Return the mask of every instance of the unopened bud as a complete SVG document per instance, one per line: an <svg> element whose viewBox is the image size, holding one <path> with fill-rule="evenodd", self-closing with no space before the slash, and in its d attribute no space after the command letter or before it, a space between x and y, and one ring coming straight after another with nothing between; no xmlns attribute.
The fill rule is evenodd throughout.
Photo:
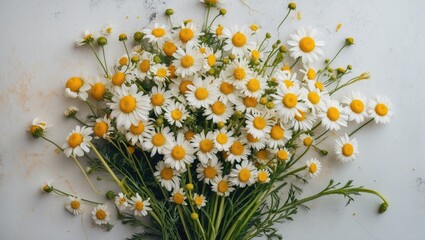
<svg viewBox="0 0 425 240"><path fill-rule="evenodd" d="M98 38L97 37L97 41L98 45L103 46L107 44L107 38L106 38L102 36Z"/></svg>
<svg viewBox="0 0 425 240"><path fill-rule="evenodd" d="M222 14L224 16L227 12L227 10L223 8L220 8L219 12L221 16Z"/></svg>
<svg viewBox="0 0 425 240"><path fill-rule="evenodd" d="M112 191L108 191L105 195L108 200L113 200L115 198L116 194Z"/></svg>
<svg viewBox="0 0 425 240"><path fill-rule="evenodd" d="M291 2L288 4L288 8L292 10L295 10L296 8L296 3L295 2Z"/></svg>
<svg viewBox="0 0 425 240"><path fill-rule="evenodd" d="M165 14L168 16L170 16L174 14L174 10L169 8L170 9L166 9Z"/></svg>
<svg viewBox="0 0 425 240"><path fill-rule="evenodd" d="M188 191L192 191L194 189L194 185L192 183L188 183L187 185L186 183L186 188Z"/></svg>
<svg viewBox="0 0 425 240"><path fill-rule="evenodd" d="M345 43L348 45L353 45L354 43L354 39L351 37L347 38L346 37Z"/></svg>
<svg viewBox="0 0 425 240"><path fill-rule="evenodd" d="M123 41L127 40L127 35L123 33L119 35L119 41Z"/></svg>
<svg viewBox="0 0 425 240"><path fill-rule="evenodd" d="M143 38L143 33L138 31L134 33L133 37L135 41L140 42Z"/></svg>

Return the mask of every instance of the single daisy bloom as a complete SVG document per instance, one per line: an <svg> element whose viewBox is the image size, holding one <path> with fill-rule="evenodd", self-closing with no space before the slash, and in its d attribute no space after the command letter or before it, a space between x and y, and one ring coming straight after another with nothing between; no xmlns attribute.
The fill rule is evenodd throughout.
<svg viewBox="0 0 425 240"><path fill-rule="evenodd" d="M90 43L94 41L95 37L95 35L91 32L87 30L85 30L82 35L82 38L77 40L76 43L77 46L82 46L88 43Z"/></svg>
<svg viewBox="0 0 425 240"><path fill-rule="evenodd" d="M309 134L304 133L300 135L300 139L302 142L304 146L308 147L312 145L313 145L314 140L312 136Z"/></svg>
<svg viewBox="0 0 425 240"><path fill-rule="evenodd" d="M81 127L80 126L76 126L76 128L68 135L66 139L66 143L62 146L64 152L67 157L72 156L70 155L81 157L84 155L84 152L88 153L90 151L88 142L89 143L92 139L91 134L94 133L92 129L85 126Z"/></svg>
<svg viewBox="0 0 425 240"><path fill-rule="evenodd" d="M234 185L229 179L229 176L227 175L223 176L219 175L213 179L211 189L212 191L217 193L217 195L226 197L230 195L229 194L235 190Z"/></svg>
<svg viewBox="0 0 425 240"><path fill-rule="evenodd" d="M267 85L265 78L264 78L260 76L258 76L250 78L241 90L241 91L244 96L248 96L257 98L257 99L261 97L264 93L265 89Z"/></svg>
<svg viewBox="0 0 425 240"><path fill-rule="evenodd" d="M75 116L75 114L79 112L79 109L75 106L69 106L64 112L64 116L66 117L70 117Z"/></svg>
<svg viewBox="0 0 425 240"><path fill-rule="evenodd" d="M246 144L248 148L252 148L256 150L258 150L262 149L266 146L267 142L266 143L266 138L258 138L254 137L251 133L248 133L248 129L246 128L245 128L241 130L241 134L239 138L239 139L242 143Z"/></svg>
<svg viewBox="0 0 425 240"><path fill-rule="evenodd" d="M236 110L241 112L244 113L244 112L248 114L251 113L257 113L263 111L265 111L266 108L262 105L259 105L259 99L258 99L254 97L244 96L246 97L241 96L237 99L237 103L235 104L236 108Z"/></svg>
<svg viewBox="0 0 425 240"><path fill-rule="evenodd" d="M335 140L335 152L337 156L337 157L342 163L346 163L346 162L355 160L356 159L359 152L358 151L358 142L355 138L351 139L349 137L346 133L345 135L340 137Z"/></svg>
<svg viewBox="0 0 425 240"><path fill-rule="evenodd" d="M318 116L322 121L322 125L328 130L335 130L335 131L339 130L341 126L346 127L347 123L348 117L338 101L330 99L326 103L325 107L325 111L318 114Z"/></svg>
<svg viewBox="0 0 425 240"><path fill-rule="evenodd" d="M149 116L149 112L152 108L149 97L143 94L143 92L138 92L138 88L134 83L130 87L122 86L122 88L117 88L115 94L112 98L112 103L107 103L111 110L112 110L111 115L112 118L116 118L117 126L119 127L123 127L127 129L132 125L138 125L140 120L147 121Z"/></svg>
<svg viewBox="0 0 425 240"><path fill-rule="evenodd" d="M85 102L88 97L87 91L91 89L90 84L82 78L80 77L72 77L70 78L69 78L66 84L66 90L65 88L66 95L72 98L77 98L77 97L84 101Z"/></svg>
<svg viewBox="0 0 425 240"><path fill-rule="evenodd" d="M161 154L163 154L163 152L166 146L174 142L174 136L169 127L164 127L166 128L158 128L153 131L149 132L144 139L143 148L146 150L151 152L151 157L153 157L156 153Z"/></svg>
<svg viewBox="0 0 425 240"><path fill-rule="evenodd" d="M127 54L125 54L123 55L117 59L116 63L115 63L117 67L118 68L122 68L120 67L129 65L129 61L130 61Z"/></svg>
<svg viewBox="0 0 425 240"><path fill-rule="evenodd" d="M97 77L94 81L90 82L90 94L92 98L98 101L104 100L103 99L103 98L107 91L109 83L105 78L101 77Z"/></svg>
<svg viewBox="0 0 425 240"><path fill-rule="evenodd" d="M303 81L314 81L317 75L317 71L315 67L312 66L312 64L307 64L303 66L303 69L300 69L300 72L304 74L303 79Z"/></svg>
<svg viewBox="0 0 425 240"><path fill-rule="evenodd" d="M32 123L27 129L28 132L34 137L38 137L43 135L43 134L47 129L49 127L46 122L41 120L37 117L33 119Z"/></svg>
<svg viewBox="0 0 425 240"><path fill-rule="evenodd" d="M139 121L137 125L131 124L130 128L126 131L125 135L127 140L132 145L140 144L143 145L144 140L148 135L150 131L151 133L154 129L154 126L151 119L147 120L149 121Z"/></svg>
<svg viewBox="0 0 425 240"><path fill-rule="evenodd" d="M261 149L255 152L254 156L258 163L262 165L267 165L271 162L272 158L272 154L270 150L266 148L262 149Z"/></svg>
<svg viewBox="0 0 425 240"><path fill-rule="evenodd" d="M217 38L222 39L226 37L223 34L224 26L220 24L219 24L217 25L216 25L210 28L210 33L214 34Z"/></svg>
<svg viewBox="0 0 425 240"><path fill-rule="evenodd" d="M212 5L214 6L218 4L222 4L225 3L225 0L200 0L200 2L205 3L207 5Z"/></svg>
<svg viewBox="0 0 425 240"><path fill-rule="evenodd" d="M196 152L195 151L188 141L185 140L184 135L183 133L178 133L177 138L177 140L172 142L172 144L165 146L165 147L163 151L164 157L164 162L173 168L177 170L183 169L182 170L186 169L186 164L194 163L193 162L195 158L194 153Z"/></svg>
<svg viewBox="0 0 425 240"><path fill-rule="evenodd" d="M301 56L301 59L304 64L308 63L312 63L319 60L319 56L323 55L323 52L321 48L325 45L323 41L319 41L315 39L317 33L317 29L310 29L312 28L305 29L302 27L295 33L290 35L290 39L288 43L291 47L289 50L291 56L295 59Z"/></svg>
<svg viewBox="0 0 425 240"><path fill-rule="evenodd" d="M229 102L225 103L221 101L218 100L213 103L207 108L205 110L203 114L206 118L207 120L211 120L211 118L214 123L222 122L226 123L229 118L233 115L234 111L233 107L231 106Z"/></svg>
<svg viewBox="0 0 425 240"><path fill-rule="evenodd" d="M69 196L68 197L65 206L66 210L68 211L74 215L79 215L82 213L81 204L81 200L79 197Z"/></svg>
<svg viewBox="0 0 425 240"><path fill-rule="evenodd" d="M321 169L321 164L316 158L312 158L306 161L307 171L307 172L311 179L315 177L320 173Z"/></svg>
<svg viewBox="0 0 425 240"><path fill-rule="evenodd" d="M257 48L253 48L255 49L250 49L250 51L248 57L252 58L254 60L258 60L263 59L264 55L262 51L261 51Z"/></svg>
<svg viewBox="0 0 425 240"><path fill-rule="evenodd" d="M150 92L150 101L153 107L153 109L155 113L157 116L162 114L163 110L163 108L165 105L168 99L171 99L173 95L172 94L171 92L162 87L153 86Z"/></svg>
<svg viewBox="0 0 425 240"><path fill-rule="evenodd" d="M306 87L308 88L302 88L301 91L301 98L307 106L309 108L310 108L313 114L316 114L325 110L325 103L326 97L324 97L322 92L319 90L310 86Z"/></svg>
<svg viewBox="0 0 425 240"><path fill-rule="evenodd" d="M103 204L100 204L95 207L91 213L92 213L92 218L97 225L108 224L108 222L110 219L110 213L108 210L107 206Z"/></svg>
<svg viewBox="0 0 425 240"><path fill-rule="evenodd" d="M220 151L228 151L231 146L236 139L237 138L233 137L233 131L230 130L230 131L225 128L221 128L223 129L215 130L213 138L214 140L215 147Z"/></svg>
<svg viewBox="0 0 425 240"><path fill-rule="evenodd" d="M173 202L178 205L187 205L186 201L185 201L187 197L185 195L183 188L175 188L170 198L169 199L170 202Z"/></svg>
<svg viewBox="0 0 425 240"><path fill-rule="evenodd" d="M103 31L101 31L103 35L109 35L112 33L114 26L112 24L108 24L101 30Z"/></svg>
<svg viewBox="0 0 425 240"><path fill-rule="evenodd" d="M392 104L388 98L379 96L375 96L377 97L375 99L371 99L368 103L368 112L370 116L370 117L374 118L375 122L376 123L380 123L385 124L389 123L392 115L393 115Z"/></svg>
<svg viewBox="0 0 425 240"><path fill-rule="evenodd" d="M214 163L210 162L206 163L208 164L203 164L199 163L197 166L196 172L198 173L197 177L199 181L203 181L207 184L209 184L213 181L215 177L220 176L221 176L223 168L222 163L220 162L216 162Z"/></svg>
<svg viewBox="0 0 425 240"><path fill-rule="evenodd" d="M199 52L203 55L204 59L204 63L203 65L204 71L209 71L211 68L212 67L216 65L217 61L217 59L220 59L221 57L221 53L220 51L214 52L212 48L205 46L207 45L202 44L200 48L199 47Z"/></svg>
<svg viewBox="0 0 425 240"><path fill-rule="evenodd" d="M250 161L246 160L245 160L238 164L236 165L229 175L233 184L242 188L246 186L250 186L250 185L254 184L258 174L256 167Z"/></svg>
<svg viewBox="0 0 425 240"><path fill-rule="evenodd" d="M200 209L205 206L206 206L207 201L205 196L202 194L198 195L200 194L195 193L193 197L193 201L195 206L199 209Z"/></svg>
<svg viewBox="0 0 425 240"><path fill-rule="evenodd" d="M249 155L251 154L251 150L249 149L247 145L242 142L238 140L234 141L227 152L228 156L226 160L227 161L231 162L233 164L236 160L236 162L240 162L242 160L247 160Z"/></svg>
<svg viewBox="0 0 425 240"><path fill-rule="evenodd" d="M277 93L272 95L274 99L273 103L275 104L275 109L282 117L285 122L289 122L293 119L295 115L300 115L299 111L307 112L307 106L303 103L299 101L301 97L301 92L299 88L295 86L289 89L286 88L281 85L279 85L277 89Z"/></svg>
<svg viewBox="0 0 425 240"><path fill-rule="evenodd" d="M275 158L280 162L285 162L290 159L292 155L287 148L281 148L274 150Z"/></svg>
<svg viewBox="0 0 425 240"><path fill-rule="evenodd" d="M163 44L162 49L163 51L166 56L171 57L172 57L173 54L177 51L177 47L175 43L172 41L167 41Z"/></svg>
<svg viewBox="0 0 425 240"><path fill-rule="evenodd" d="M214 145L214 133L210 130L206 135L204 131L201 132L201 133L193 135L195 136L190 141L196 152L197 157L202 164L207 164L209 160L210 161L214 164L218 161L217 154L218 150Z"/></svg>
<svg viewBox="0 0 425 240"><path fill-rule="evenodd" d="M258 171L257 177L257 181L260 183L268 183L270 180L270 172L266 169L262 169Z"/></svg>
<svg viewBox="0 0 425 240"><path fill-rule="evenodd" d="M168 78L169 72L168 67L164 64L156 64L152 66L150 70L153 76L154 81L158 84L161 84L165 82Z"/></svg>
<svg viewBox="0 0 425 240"><path fill-rule="evenodd" d="M301 111L299 110L298 112L291 121L289 121L291 125L294 129L294 131L298 131L299 130L303 131L307 131L312 129L317 117L308 111L307 112Z"/></svg>
<svg viewBox="0 0 425 240"><path fill-rule="evenodd" d="M117 71L112 75L111 79L111 83L114 88L111 90L115 92L116 87L117 88L120 88L127 83L131 84L132 80L134 80L134 78L131 74L127 74L122 71Z"/></svg>
<svg viewBox="0 0 425 240"><path fill-rule="evenodd" d="M214 103L217 99L218 96L217 91L216 85L211 83L214 78L212 77L208 77L203 80L200 78L195 78L193 82L193 85L187 85L188 89L189 89L186 93L185 95L187 100L190 105L195 107L198 108L202 107L207 109L209 105Z"/></svg>
<svg viewBox="0 0 425 240"><path fill-rule="evenodd" d="M229 81L227 81L222 78L221 77L218 81L217 85L218 87L218 98L221 102L226 103L229 101L234 104L237 104L238 102L238 96L235 88L233 84Z"/></svg>
<svg viewBox="0 0 425 240"><path fill-rule="evenodd" d="M166 26L165 24L161 24L155 23L153 28L152 29L148 28L143 29L142 32L143 33L145 34L144 39L147 39L149 43L158 43L158 45L162 46L162 45L165 41L169 39L169 31Z"/></svg>
<svg viewBox="0 0 425 240"><path fill-rule="evenodd" d="M113 130L110 119L105 115L103 118L100 118L96 119L96 121L93 127L93 135L95 139L104 138L106 138Z"/></svg>
<svg viewBox="0 0 425 240"><path fill-rule="evenodd" d="M147 211L153 210L152 209L150 206L149 198L145 200L143 200L139 194L140 193L136 193L136 196L132 196L131 199L130 204L131 202L131 209L134 210L134 216L145 216L149 213Z"/></svg>
<svg viewBox="0 0 425 240"><path fill-rule="evenodd" d="M324 85L323 82L319 81L315 80L317 81L311 80L313 81L308 81L307 84L309 89L311 90L315 89L322 93L322 96L330 97L329 96L328 94L329 94Z"/></svg>
<svg viewBox="0 0 425 240"><path fill-rule="evenodd" d="M184 78L190 76L191 76L197 73L202 69L203 65L203 56L197 50L193 49L186 49L186 51L180 48L178 48L176 52L172 56L176 59L172 62L176 69L176 75L180 76Z"/></svg>
<svg viewBox="0 0 425 240"><path fill-rule="evenodd" d="M286 88L289 89L295 86L299 88L299 82L296 78L297 74L295 73L292 74L290 70L281 70L279 69L273 74L272 79L272 80L277 81L278 85L282 85Z"/></svg>
<svg viewBox="0 0 425 240"><path fill-rule="evenodd" d="M345 110L345 111L348 115L348 121L354 121L359 124L360 123L364 121L365 117L367 117L368 116L367 111L367 101L365 96L364 96L359 92L352 92L349 96L345 96L341 101L341 103L346 105Z"/></svg>
<svg viewBox="0 0 425 240"><path fill-rule="evenodd" d="M245 120L246 118L246 126L248 130L248 133L252 134L255 138L262 138L269 134L271 130L271 124L272 126L273 122L271 119L271 115L267 113L263 112L254 112L254 113L246 115Z"/></svg>
<svg viewBox="0 0 425 240"><path fill-rule="evenodd" d="M292 132L289 127L282 124L276 123L271 127L269 134L269 136L265 139L267 140L267 144L270 148L274 149L278 147L279 146L283 146L292 136Z"/></svg>
<svg viewBox="0 0 425 240"><path fill-rule="evenodd" d="M183 126L183 123L189 115L188 111L186 110L186 106L178 102L170 101L165 105L164 109L165 113L164 114L165 119L169 122L170 125L175 125L180 128Z"/></svg>
<svg viewBox="0 0 425 240"><path fill-rule="evenodd" d="M124 211L128 206L129 199L128 201L128 199L124 193L119 193L118 196L115 197L115 204L120 211Z"/></svg>
<svg viewBox="0 0 425 240"><path fill-rule="evenodd" d="M162 187L164 187L167 191L171 191L174 189L178 188L179 185L180 187L180 174L181 172L174 169L164 163L164 161L158 161L157 165L155 167L157 171L154 174L158 181L160 181Z"/></svg>
<svg viewBox="0 0 425 240"><path fill-rule="evenodd" d="M225 69L223 73L222 78L226 80L226 81L230 81L237 89L242 89L247 84L248 80L252 77L253 73L248 64L249 64L248 60L244 58L238 58L231 62Z"/></svg>
<svg viewBox="0 0 425 240"><path fill-rule="evenodd" d="M144 78L150 77L151 73L151 67L154 63L154 55L149 52L146 51L145 50L141 56L140 60L137 65L137 71L138 75L142 81L146 79Z"/></svg>
<svg viewBox="0 0 425 240"><path fill-rule="evenodd" d="M198 46L198 37L204 35L197 28L193 22L187 22L185 25L184 21L181 25L180 30L179 28L176 32L175 43L182 48L191 49Z"/></svg>
<svg viewBox="0 0 425 240"><path fill-rule="evenodd" d="M235 55L241 57L247 55L245 54L249 52L249 49L253 49L256 48L256 42L250 39L251 31L248 27L244 26L243 27L239 29L236 25L231 28L224 28L223 31L223 35L227 38L225 41L225 45L223 46L223 50L230 52Z"/></svg>
<svg viewBox="0 0 425 240"><path fill-rule="evenodd" d="M194 79L198 77L196 73L195 75L189 77L181 78L183 77L178 77L171 80L172 81L168 86L169 91L171 92L173 96L185 96L185 95L189 90L188 86L193 84ZM183 100L186 101L186 99Z"/></svg>

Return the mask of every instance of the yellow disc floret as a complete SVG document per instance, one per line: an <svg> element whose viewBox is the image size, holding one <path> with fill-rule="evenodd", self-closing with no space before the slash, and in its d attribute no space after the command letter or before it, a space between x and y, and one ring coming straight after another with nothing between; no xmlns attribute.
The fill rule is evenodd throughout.
<svg viewBox="0 0 425 240"><path fill-rule="evenodd" d="M314 50L315 48L315 43L314 39L308 36L303 38L302 38L299 43L299 48L300 46L301 51L308 53Z"/></svg>
<svg viewBox="0 0 425 240"><path fill-rule="evenodd" d="M251 173L249 169L245 168L244 168L240 170L238 175L238 179L242 182L246 182L250 179L251 175Z"/></svg>
<svg viewBox="0 0 425 240"><path fill-rule="evenodd" d="M71 148L75 148L80 145L83 141L83 136L79 133L73 133L69 136L68 140L68 144Z"/></svg>
<svg viewBox="0 0 425 240"><path fill-rule="evenodd" d="M351 156L354 152L354 149L352 144L348 143L347 143L343 145L342 150L342 154L347 157Z"/></svg>
<svg viewBox="0 0 425 240"><path fill-rule="evenodd" d="M181 58L180 62L181 62L182 67L187 68L191 67L194 63L194 59L193 57L189 55L185 55L185 56Z"/></svg>
<svg viewBox="0 0 425 240"><path fill-rule="evenodd" d="M132 96L128 95L121 98L120 101L119 106L121 111L128 114L129 113L131 113L136 107L136 99Z"/></svg>
<svg viewBox="0 0 425 240"><path fill-rule="evenodd" d="M176 160L181 160L185 157L186 153L185 149L181 146L177 145L178 146L174 146L171 152L171 156Z"/></svg>
<svg viewBox="0 0 425 240"><path fill-rule="evenodd" d="M350 104L350 109L355 113L362 113L364 109L364 104L361 100L357 99L354 99Z"/></svg>
<svg viewBox="0 0 425 240"><path fill-rule="evenodd" d="M296 95L292 93L287 93L283 98L282 102L285 107L288 108L292 108L296 106L298 101L298 99Z"/></svg>
<svg viewBox="0 0 425 240"><path fill-rule="evenodd" d="M247 40L246 36L242 33L240 32L238 32L234 34L232 38L232 44L237 47L242 47L246 44Z"/></svg>
<svg viewBox="0 0 425 240"><path fill-rule="evenodd" d="M81 78L77 77L72 77L67 81L66 86L66 88L68 88L73 92L78 92L80 88L81 88L84 83L84 82Z"/></svg>
<svg viewBox="0 0 425 240"><path fill-rule="evenodd" d="M389 110L388 109L387 105L386 105L382 103L378 103L375 107L375 110L376 114L382 117L387 115Z"/></svg>
<svg viewBox="0 0 425 240"><path fill-rule="evenodd" d="M327 117L332 121L337 121L339 119L340 115L340 114L339 110L335 107L330 107L327 112Z"/></svg>

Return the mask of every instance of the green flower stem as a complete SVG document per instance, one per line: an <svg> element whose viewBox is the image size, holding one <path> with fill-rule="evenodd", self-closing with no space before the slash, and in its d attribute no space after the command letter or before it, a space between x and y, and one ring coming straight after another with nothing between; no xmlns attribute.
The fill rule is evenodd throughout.
<svg viewBox="0 0 425 240"><path fill-rule="evenodd" d="M171 18L172 17L168 15L168 18L171 29L173 29L174 28Z"/></svg>
<svg viewBox="0 0 425 240"><path fill-rule="evenodd" d="M196 221L200 230L201 230L202 235L204 240L206 240L207 239L205 233L205 232L202 225L199 220L199 219L200 218L196 219Z"/></svg>
<svg viewBox="0 0 425 240"><path fill-rule="evenodd" d="M336 58L340 53L347 45L345 42L344 45L343 45L332 59L332 60L329 61L326 65L324 69L325 71ZM322 71L319 73L319 77L318 75L317 80L319 80L321 76L324 71Z"/></svg>
<svg viewBox="0 0 425 240"><path fill-rule="evenodd" d="M89 41L88 44L90 47L95 56L100 64L105 73L105 77L106 76L108 77L109 75L106 68L105 67L100 59L98 55L94 49L91 43Z"/></svg>
<svg viewBox="0 0 425 240"><path fill-rule="evenodd" d="M124 185L118 178L106 162L103 157L99 152L95 146L90 142L89 141L89 146L91 147L98 158L104 166L105 168L110 174L116 182L123 192L124 194L128 195L128 193Z"/></svg>
<svg viewBox="0 0 425 240"><path fill-rule="evenodd" d="M158 216L154 211L148 211L148 212L157 222L160 226L162 229L163 225Z"/></svg>
<svg viewBox="0 0 425 240"><path fill-rule="evenodd" d="M281 176L280 179L283 180L283 179L296 173L304 170L308 167L307 166L303 166L303 167L298 168L291 171Z"/></svg>
<svg viewBox="0 0 425 240"><path fill-rule="evenodd" d="M277 32L281 26L287 18L292 10L293 9L288 9L288 11L286 15L282 21L280 23L277 28Z"/></svg>
<svg viewBox="0 0 425 240"><path fill-rule="evenodd" d="M63 149L58 145L54 142L47 138L43 135L41 135L41 139L42 137L43 139L57 147L57 148L63 152Z"/></svg>
<svg viewBox="0 0 425 240"><path fill-rule="evenodd" d="M216 219L215 220L215 229L217 229L218 230L220 226L224 211L225 205L225 196L221 196L221 200L218 214Z"/></svg>
<svg viewBox="0 0 425 240"><path fill-rule="evenodd" d="M177 206L178 211L179 215L181 221L185 232L188 240L191 240L191 235L189 233L188 229L184 220L183 214L182 211L180 204L179 206Z"/></svg>
<svg viewBox="0 0 425 240"><path fill-rule="evenodd" d="M122 41L127 55L128 60L127 63L127 67L125 71L126 73L127 71L130 67L130 63L131 61L127 46L126 45L125 41L126 40Z"/></svg>
<svg viewBox="0 0 425 240"><path fill-rule="evenodd" d="M56 188L53 188L53 192L54 192L59 195L66 196L78 197L76 195L70 194L60 190ZM83 201L88 203L97 204L97 205L100 204L104 204L102 203L97 202L82 198L79 198Z"/></svg>
<svg viewBox="0 0 425 240"><path fill-rule="evenodd" d="M291 69L295 66L301 57L298 57L294 63L290 66Z"/></svg>
<svg viewBox="0 0 425 240"><path fill-rule="evenodd" d="M310 148L310 147L309 145L299 157L298 157L293 161L289 163L288 164L288 168L290 168L292 166L307 153Z"/></svg>
<svg viewBox="0 0 425 240"><path fill-rule="evenodd" d="M375 119L373 118L372 118L365 123L360 126L348 135L350 137L356 133L358 131L367 125Z"/></svg>
<svg viewBox="0 0 425 240"><path fill-rule="evenodd" d="M97 190L92 183L82 166L74 155L71 155L71 156L79 167L81 171L85 177L87 181L95 193L100 194L100 191Z"/></svg>
<svg viewBox="0 0 425 240"><path fill-rule="evenodd" d="M77 117L75 116L77 115L72 115L72 118L84 126L86 126L88 125Z"/></svg>
<svg viewBox="0 0 425 240"><path fill-rule="evenodd" d="M211 7L209 4L207 7L207 11L205 23L205 30L207 33L208 29L208 21Z"/></svg>
<svg viewBox="0 0 425 240"><path fill-rule="evenodd" d="M328 129L325 131L320 135L316 138L314 139L317 140L319 139L326 134L328 131L329 133L329 129Z"/></svg>
<svg viewBox="0 0 425 240"><path fill-rule="evenodd" d="M106 70L107 68L108 70L107 64L105 50L103 45L101 45L103 57ZM109 78L109 74L107 73L106 72L106 77Z"/></svg>
<svg viewBox="0 0 425 240"><path fill-rule="evenodd" d="M219 14L213 18L207 29L208 32L209 30L216 19L220 16L222 15L220 14Z"/></svg>

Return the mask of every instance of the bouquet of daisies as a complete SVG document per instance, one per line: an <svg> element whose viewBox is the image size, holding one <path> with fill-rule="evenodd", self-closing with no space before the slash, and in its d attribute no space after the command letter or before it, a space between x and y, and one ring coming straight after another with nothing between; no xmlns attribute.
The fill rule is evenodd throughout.
<svg viewBox="0 0 425 240"><path fill-rule="evenodd" d="M226 9L218 7L221 1L204 0L207 11L206 22L201 26L190 20L174 25L171 18L173 10L168 8L165 15L169 18L170 25L155 24L135 33L131 41L125 33L117 36L126 52L109 68L104 52L113 27L107 26L99 37L88 31L76 43L91 50L103 69L102 78L70 77L65 86L67 96L80 99L89 107L90 113L83 118L75 106L64 111L66 116L76 120L78 124L67 137L64 145L59 145L45 136L48 124L36 118L28 130L31 134L51 142L68 157L74 160L93 189L98 192L88 175L98 171L106 171L120 188L120 193L109 192L105 195L113 201L120 220L124 223L144 227L144 232L134 235L132 239L158 238L163 239L248 239L263 235L277 236L276 223L292 219L298 208L307 202L326 195L344 195L350 204L356 194L369 193L383 199L378 212L384 212L388 206L387 200L374 190L353 186L352 181L342 184L330 180L328 186L309 197L300 198L301 186L321 172L320 158L329 152L318 145L327 137L334 138L336 155L343 162L354 160L359 153L357 140L351 135L371 122L388 124L392 113L392 105L386 98L378 97L368 100L360 92L354 92L337 100L334 95L337 91L371 76L367 72L350 78L351 66L333 69L331 64L341 50L355 43L353 38L347 38L333 59L322 60L324 42L317 39L316 29L301 28L290 36L288 41L272 41L270 34L260 33L258 25L225 27L215 21L226 14ZM94 202L65 192L49 184L43 184L42 191L67 196L66 209L74 215L82 214L82 205L93 204L92 217L95 223L108 229L111 227L111 204ZM340 137L328 134L342 130L349 124L358 124L357 129L350 133L339 133ZM289 3L286 17L279 26L296 7L295 3ZM316 157L304 158L311 151L316 151ZM207 17L215 12L216 16L211 20ZM149 216L152 221L145 221L144 216Z"/></svg>

